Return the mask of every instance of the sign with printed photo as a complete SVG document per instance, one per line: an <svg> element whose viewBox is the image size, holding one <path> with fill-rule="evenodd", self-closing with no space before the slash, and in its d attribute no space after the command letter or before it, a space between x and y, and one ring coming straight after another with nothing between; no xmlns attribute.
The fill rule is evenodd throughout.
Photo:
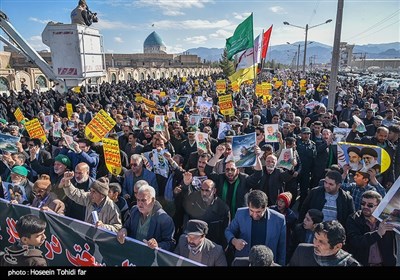
<svg viewBox="0 0 400 280"><path fill-rule="evenodd" d="M50 131L52 127L51 123L53 123L53 115L45 115L44 118L44 129L48 131Z"/></svg>
<svg viewBox="0 0 400 280"><path fill-rule="evenodd" d="M188 127L193 126L198 127L200 123L202 117L201 116L197 114L192 114L194 115L190 115L188 125Z"/></svg>
<svg viewBox="0 0 400 280"><path fill-rule="evenodd" d="M167 159L164 156L165 153L168 152L166 149L158 151L157 149L153 149L152 152L153 171L154 171L155 174L158 174L166 178L168 178L169 172L169 167Z"/></svg>
<svg viewBox="0 0 400 280"><path fill-rule="evenodd" d="M207 133L199 132L197 131L195 134L195 140L198 148L204 151L205 152L207 152L207 147L206 149L207 144L207 140L209 135Z"/></svg>
<svg viewBox="0 0 400 280"><path fill-rule="evenodd" d="M389 168L390 164L390 157L388 153L383 149L377 146L343 142L339 142L337 146L338 158L338 165L342 167L347 164L349 164L350 170L354 172L358 171L365 172L372 168L376 170L377 174L385 172Z"/></svg>
<svg viewBox="0 0 400 280"><path fill-rule="evenodd" d="M18 152L18 150L16 144L16 143L20 141L20 137L18 137L7 134L0 133L0 150L12 153Z"/></svg>
<svg viewBox="0 0 400 280"><path fill-rule="evenodd" d="M288 149L282 149L282 150L279 156L277 164L277 167L284 168L290 170L293 168L293 162L292 164L293 156L293 152L292 148Z"/></svg>
<svg viewBox="0 0 400 280"><path fill-rule="evenodd" d="M278 137L278 136L277 132L279 131L278 124L265 124L264 127L265 142L269 143L274 142L279 142Z"/></svg>
<svg viewBox="0 0 400 280"><path fill-rule="evenodd" d="M225 139L225 135L228 130L231 130L231 126L229 124L224 122L220 122L219 126L217 139L220 140Z"/></svg>
<svg viewBox="0 0 400 280"><path fill-rule="evenodd" d="M198 103L198 104L200 116L203 118L211 118L211 109L213 104L212 101L206 101L204 100Z"/></svg>
<svg viewBox="0 0 400 280"><path fill-rule="evenodd" d="M373 216L380 221L386 220L386 222L395 225L396 228L394 230L400 235L400 176L391 187L373 213Z"/></svg>
<svg viewBox="0 0 400 280"><path fill-rule="evenodd" d="M339 142L345 142L346 139L351 130L351 128L344 128L334 127L333 134L333 140L332 144L336 145Z"/></svg>
<svg viewBox="0 0 400 280"><path fill-rule="evenodd" d="M177 120L176 117L176 113L174 112L168 111L167 114L168 122L175 122Z"/></svg>
<svg viewBox="0 0 400 280"><path fill-rule="evenodd" d="M164 120L164 116L162 115L155 115L154 118L154 125L153 127L154 131L157 131L161 132L165 130Z"/></svg>
<svg viewBox="0 0 400 280"><path fill-rule="evenodd" d="M186 106L187 102L188 102L190 97L185 95L186 96L179 96L178 99L174 105L174 110L175 112L179 112L183 111Z"/></svg>
<svg viewBox="0 0 400 280"><path fill-rule="evenodd" d="M62 129L61 126L62 128L62 123L60 122L55 122L53 128L53 137L55 137L60 138L61 136Z"/></svg>
<svg viewBox="0 0 400 280"><path fill-rule="evenodd" d="M356 116L354 114L353 119L354 121L357 126L356 129L358 132L362 133L366 132L366 128L362 120Z"/></svg>
<svg viewBox="0 0 400 280"><path fill-rule="evenodd" d="M232 140L232 155L237 167L248 167L255 166L256 162L256 157L255 153L254 148L256 144L256 132L244 135L234 136Z"/></svg>

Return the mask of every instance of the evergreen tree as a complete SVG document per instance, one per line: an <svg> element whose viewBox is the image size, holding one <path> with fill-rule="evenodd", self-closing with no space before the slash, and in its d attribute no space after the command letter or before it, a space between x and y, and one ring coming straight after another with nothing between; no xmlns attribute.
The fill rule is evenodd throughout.
<svg viewBox="0 0 400 280"><path fill-rule="evenodd" d="M223 53L219 62L219 66L223 71L223 73L227 76L228 76L232 75L235 71L234 62L229 60L228 61L227 54L226 48L225 48Z"/></svg>

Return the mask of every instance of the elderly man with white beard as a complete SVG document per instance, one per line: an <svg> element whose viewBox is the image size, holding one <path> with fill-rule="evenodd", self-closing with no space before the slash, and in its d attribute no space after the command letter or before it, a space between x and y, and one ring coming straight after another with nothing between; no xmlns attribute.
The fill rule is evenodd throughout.
<svg viewBox="0 0 400 280"><path fill-rule="evenodd" d="M86 192L90 190L90 186L95 180L89 176L90 168L87 163L81 162L75 168L74 177L71 181L76 188L84 190ZM76 219L84 221L85 219L85 211L86 207L78 204L69 198L67 196L64 201L66 207L66 211L65 215L70 217Z"/></svg>
<svg viewBox="0 0 400 280"><path fill-rule="evenodd" d="M279 194L285 191L285 183L290 181L293 177L293 170L285 170L276 167L277 163L277 157L274 155L268 155L265 160L264 173L262 177L259 185L259 189L266 193L268 197L268 205L275 205L277 201L277 198Z"/></svg>

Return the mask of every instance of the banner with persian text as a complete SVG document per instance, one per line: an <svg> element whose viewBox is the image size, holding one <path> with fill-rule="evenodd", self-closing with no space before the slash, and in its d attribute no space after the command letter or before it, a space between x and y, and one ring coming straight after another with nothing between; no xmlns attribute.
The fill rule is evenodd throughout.
<svg viewBox="0 0 400 280"><path fill-rule="evenodd" d="M0 199L0 250L2 251L19 239L15 227L17 219L26 214L33 214L38 216L47 222L46 233L47 238L44 244L40 247L50 266L195 266L199 264L190 260L161 249L152 250L142 242L128 237L123 245L116 240L116 234L112 232L94 227L93 225L63 216L48 212L39 211L38 209L22 205L10 204L7 200Z"/></svg>

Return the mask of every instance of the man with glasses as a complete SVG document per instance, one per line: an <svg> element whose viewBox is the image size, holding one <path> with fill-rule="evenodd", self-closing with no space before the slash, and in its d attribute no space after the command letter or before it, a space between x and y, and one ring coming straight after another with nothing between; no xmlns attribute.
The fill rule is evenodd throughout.
<svg viewBox="0 0 400 280"><path fill-rule="evenodd" d="M123 228L118 231L117 238L118 242L122 244L124 243L127 236L144 242L152 249L161 248L168 251L172 251L175 246L175 241L173 238L175 228L172 218L163 210L161 204L156 199L156 193L154 188L149 185L142 185L138 190L137 197L137 204L130 210L130 217L125 222Z"/></svg>
<svg viewBox="0 0 400 280"><path fill-rule="evenodd" d="M62 201L58 199L55 193L51 192L51 188L52 188L49 175L43 175L39 176L41 177L34 183L33 188L33 193L35 194L35 198L30 206L38 208L42 210L54 212L61 215L64 215L65 205Z"/></svg>
<svg viewBox="0 0 400 280"><path fill-rule="evenodd" d="M208 178L214 181L217 186L217 194L230 208L232 218L235 214L237 209L244 206L244 197L248 190L258 188L258 184L263 174L261 162L259 156L261 152L259 147L255 145L256 163L254 170L255 172L251 175L240 172L234 161L228 160L225 164L225 168L224 177L212 170L216 163L226 150L226 146L222 145L219 145L214 156L209 160L205 168L206 173Z"/></svg>
<svg viewBox="0 0 400 280"><path fill-rule="evenodd" d="M183 205L184 210L189 219L198 219L207 222L209 226L209 230L207 236L207 238L221 245L225 245L226 241L224 235L224 231L230 221L230 214L228 205L218 197L216 195L217 190L215 184L212 180L208 179L201 184L200 191L191 192L187 197L184 198Z"/></svg>
<svg viewBox="0 0 400 280"><path fill-rule="evenodd" d="M378 193L374 191L367 191L362 194L361 209L348 217L346 225L348 251L364 266L396 266L396 248L394 231L395 226L389 223L385 220L381 222L372 215L382 199L382 196Z"/></svg>
<svg viewBox="0 0 400 280"><path fill-rule="evenodd" d="M143 160L142 156L137 154L133 154L130 159L131 169L125 172L125 179L122 186L122 193L123 197L127 200L128 204L131 205L133 200L134 192L133 193L135 183L140 180L144 180L151 186L155 189L157 194L159 189L158 184L156 179L156 175L154 173L143 167Z"/></svg>

